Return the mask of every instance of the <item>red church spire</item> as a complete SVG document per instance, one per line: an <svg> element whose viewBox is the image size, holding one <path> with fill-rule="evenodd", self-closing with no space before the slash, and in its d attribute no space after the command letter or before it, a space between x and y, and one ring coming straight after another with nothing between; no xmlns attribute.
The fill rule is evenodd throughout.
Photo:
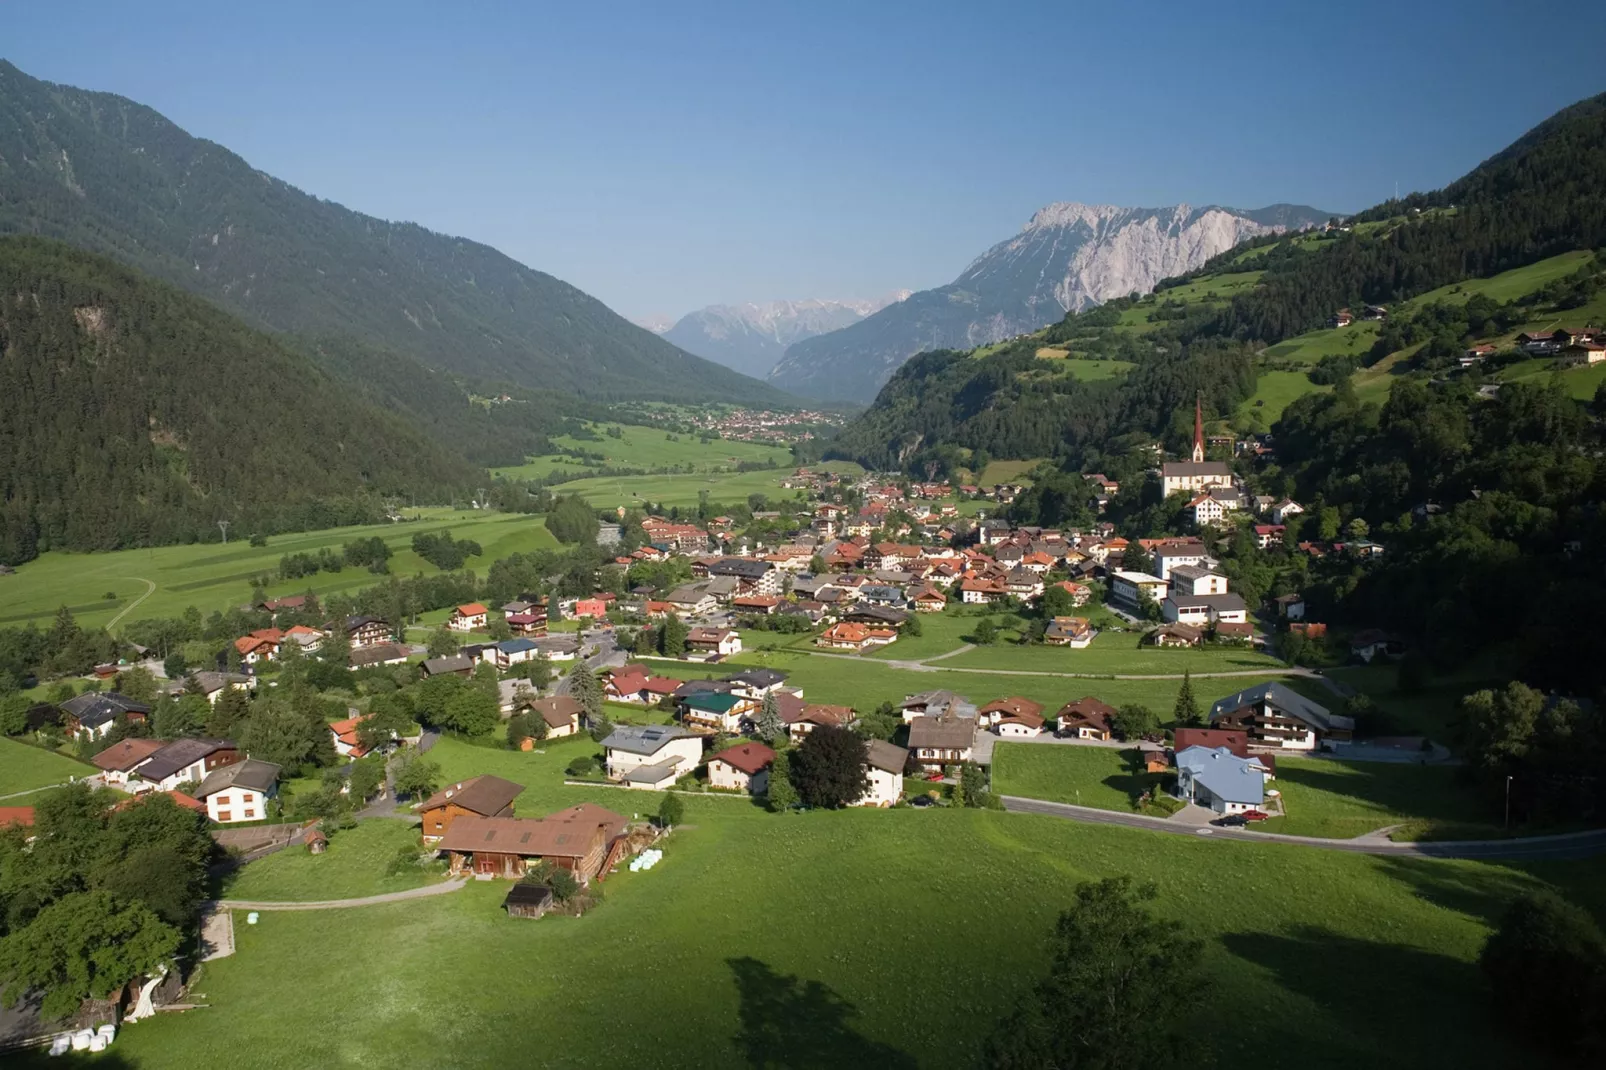
<svg viewBox="0 0 1606 1070"><path fill-rule="evenodd" d="M1198 463L1205 461L1205 456L1202 417L1202 391L1196 395L1195 431L1192 458L1193 462Z"/></svg>

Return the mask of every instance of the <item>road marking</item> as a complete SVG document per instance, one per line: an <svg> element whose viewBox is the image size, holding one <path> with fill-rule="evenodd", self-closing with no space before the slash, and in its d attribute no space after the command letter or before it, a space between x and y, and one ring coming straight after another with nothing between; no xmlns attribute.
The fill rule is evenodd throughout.
<svg viewBox="0 0 1606 1070"><path fill-rule="evenodd" d="M1209 828L1201 828L1196 830L1196 835L1205 836L1213 835L1214 830Z"/></svg>

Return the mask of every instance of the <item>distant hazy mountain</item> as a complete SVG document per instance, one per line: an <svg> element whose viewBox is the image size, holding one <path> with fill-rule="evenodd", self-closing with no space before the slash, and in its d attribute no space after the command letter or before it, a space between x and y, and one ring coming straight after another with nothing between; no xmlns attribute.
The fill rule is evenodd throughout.
<svg viewBox="0 0 1606 1070"><path fill-rule="evenodd" d="M192 137L157 112L122 97L42 82L0 59L0 232L50 236L105 255L218 302L255 325L298 334L342 334L457 375L595 398L664 398L786 403L773 388L686 353L619 316L593 297L550 275L526 267L488 246L407 223L377 219L310 195L260 171L218 144Z"/></svg>
<svg viewBox="0 0 1606 1070"><path fill-rule="evenodd" d="M792 345L768 377L774 384L793 392L821 398L868 401L905 360L922 351L980 346L1039 329L1074 311L1135 291L1148 292L1160 279L1188 271L1245 239L1274 230L1303 227L1327 220L1330 214L1305 206L1281 205L1250 211L1218 207L1127 208L1058 202L1039 210L1021 232L978 257L951 285L917 293L854 324Z"/></svg>
<svg viewBox="0 0 1606 1070"><path fill-rule="evenodd" d="M851 325L909 296L910 290L900 290L876 300L856 301L811 300L770 302L765 304L715 305L687 314L662 333L665 339L685 350L751 376L762 378L768 375L791 344Z"/></svg>

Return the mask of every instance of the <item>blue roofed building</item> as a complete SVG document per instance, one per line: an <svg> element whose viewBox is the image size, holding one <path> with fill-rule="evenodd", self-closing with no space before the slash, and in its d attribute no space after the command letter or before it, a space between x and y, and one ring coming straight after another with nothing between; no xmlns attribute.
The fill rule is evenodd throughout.
<svg viewBox="0 0 1606 1070"><path fill-rule="evenodd" d="M1221 814L1232 814L1263 808L1265 796L1266 767L1255 758L1239 758L1225 747L1190 746L1176 754L1178 796Z"/></svg>

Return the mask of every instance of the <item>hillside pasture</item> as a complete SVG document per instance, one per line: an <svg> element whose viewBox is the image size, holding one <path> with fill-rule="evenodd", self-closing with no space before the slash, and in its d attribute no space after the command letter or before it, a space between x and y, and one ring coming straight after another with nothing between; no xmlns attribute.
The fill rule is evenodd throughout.
<svg viewBox="0 0 1606 1070"><path fill-rule="evenodd" d="M491 562L511 554L559 546L539 516L506 514L483 510L420 509L411 513L417 520L272 536L265 547L250 547L246 533L235 532L227 544L205 543L97 553L51 551L18 567L15 575L0 577L0 627L34 622L46 625L62 605L69 607L81 625L103 626L127 609L123 621L180 614L192 604L206 613L248 601L253 577L275 575L282 555L317 552L326 548L338 553L346 541L379 535L395 552L389 563L392 574L404 576L438 571L411 550L412 535L450 530L455 537L480 542L483 554L469 559L468 567L482 572ZM364 568L347 568L335 573L322 573L267 585L268 595L349 591L383 582Z"/></svg>
<svg viewBox="0 0 1606 1070"><path fill-rule="evenodd" d="M788 466L791 461L791 451L784 447L733 440L718 439L705 443L695 434L675 433L659 428L635 425L587 424L599 436L595 439L578 439L571 436L557 436L553 440L555 446L603 455L602 462L585 461L562 453L529 458L525 465L494 469L493 474L515 478L543 478L554 472L564 473L593 471L598 467L656 470L673 468L701 472L728 471L745 462ZM617 428L621 434L616 439L607 433L607 428Z"/></svg>
<svg viewBox="0 0 1606 1070"><path fill-rule="evenodd" d="M56 752L0 736L0 797L33 791L97 773L97 768ZM29 805L31 800L24 797L9 800L0 805Z"/></svg>

